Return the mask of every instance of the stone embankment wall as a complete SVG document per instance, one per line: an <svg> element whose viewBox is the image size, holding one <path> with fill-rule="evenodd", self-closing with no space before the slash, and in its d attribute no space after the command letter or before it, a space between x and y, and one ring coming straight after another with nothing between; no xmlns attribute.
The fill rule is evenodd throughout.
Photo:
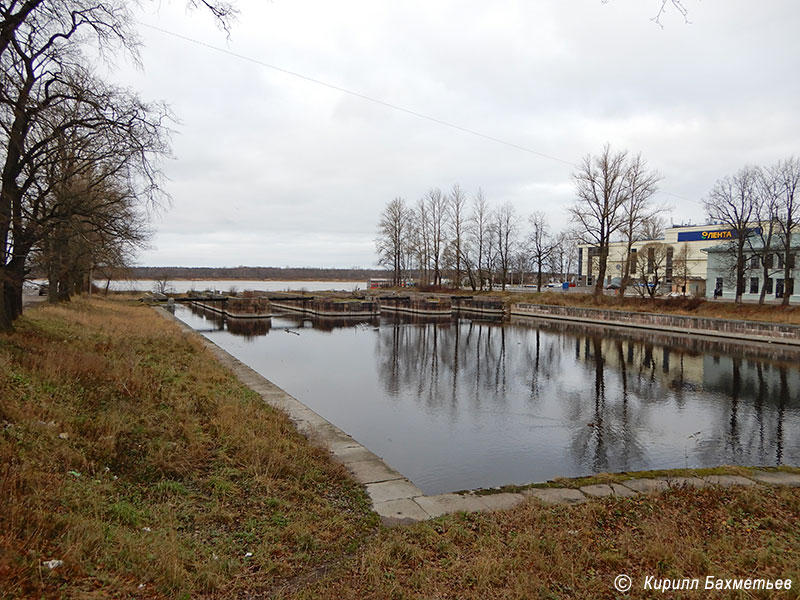
<svg viewBox="0 0 800 600"><path fill-rule="evenodd" d="M334 317L374 316L379 314L380 308L376 302L367 300L361 301L341 301L325 298L314 298L302 297L300 298L287 298L279 301L273 300L271 306L281 309L319 316Z"/></svg>
<svg viewBox="0 0 800 600"><path fill-rule="evenodd" d="M644 313L577 307L530 304L513 304L510 311L512 315L536 317L579 322L629 327L731 338L747 341L788 344L800 346L800 326L785 324L661 314Z"/></svg>
<svg viewBox="0 0 800 600"><path fill-rule="evenodd" d="M266 319L272 317L270 301L266 298L260 297L227 297L223 299L214 299L214 301L193 300L192 304L206 310L227 316L232 318L249 319Z"/></svg>
<svg viewBox="0 0 800 600"><path fill-rule="evenodd" d="M505 311L501 300L493 298L475 298L467 296L454 296L450 298L438 296L432 297L410 295L408 296L384 296L377 298L382 311L424 315L451 315L455 312L466 312L496 316L502 316Z"/></svg>
<svg viewBox="0 0 800 600"><path fill-rule="evenodd" d="M433 315L449 315L453 312L450 298L408 296L382 297L379 299L380 309L384 311L414 314Z"/></svg>

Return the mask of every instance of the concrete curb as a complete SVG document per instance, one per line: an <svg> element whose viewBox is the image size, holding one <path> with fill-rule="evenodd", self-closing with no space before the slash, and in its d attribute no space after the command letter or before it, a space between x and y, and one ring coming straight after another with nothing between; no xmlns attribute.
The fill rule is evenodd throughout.
<svg viewBox="0 0 800 600"><path fill-rule="evenodd" d="M275 409L285 412L297 429L313 443L328 450L336 461L345 466L356 481L364 485L373 505L373 509L385 525L409 524L456 512L480 512L511 509L532 497L546 504L575 504L594 499L613 496L626 497L669 490L674 488L743 485L782 485L800 487L800 475L792 473L757 471L750 478L728 475L697 477L635 478L618 483L590 485L579 488L528 488L519 493L451 493L427 496L408 479L350 436L255 371L203 336L162 307L156 307L157 312L167 319L176 323L183 330L198 336L220 363L230 369L237 378Z"/></svg>

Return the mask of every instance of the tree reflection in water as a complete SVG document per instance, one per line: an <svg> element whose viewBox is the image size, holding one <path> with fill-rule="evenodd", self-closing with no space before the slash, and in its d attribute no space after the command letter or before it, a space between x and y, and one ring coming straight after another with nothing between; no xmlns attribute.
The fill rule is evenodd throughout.
<svg viewBox="0 0 800 600"><path fill-rule="evenodd" d="M793 460L797 463L797 425L798 393L790 394L790 378L800 392L798 372L785 363L744 358L740 355L707 355L708 348L720 349L713 341L658 339L651 333L624 332L540 321L518 320L512 326L475 320L426 322L422 319L396 319L383 325L377 343L378 370L387 394L393 397L412 387L419 402L456 417L459 412L490 413L508 411L509 398L519 393L523 381L526 392L527 417L538 418L544 404L557 402L559 417L553 419L569 432L568 451L576 471L593 473L654 467L650 455L654 446L671 443L681 460L670 467L730 464L783 464L786 406L793 407ZM565 381L570 366L577 366L583 374L577 380ZM691 418L699 404L706 419L698 420ZM568 365L571 345L575 364ZM726 350L743 348L725 344ZM743 368L742 364L753 365L752 371Z"/></svg>
<svg viewBox="0 0 800 600"><path fill-rule="evenodd" d="M800 464L800 374L796 350L748 346L716 340L527 318L505 323L476 319L389 317L369 320L311 319L295 313L240 327L213 312L190 321L213 340L371 449L428 493L544 480L557 476L576 476L608 471L743 464L763 465Z"/></svg>

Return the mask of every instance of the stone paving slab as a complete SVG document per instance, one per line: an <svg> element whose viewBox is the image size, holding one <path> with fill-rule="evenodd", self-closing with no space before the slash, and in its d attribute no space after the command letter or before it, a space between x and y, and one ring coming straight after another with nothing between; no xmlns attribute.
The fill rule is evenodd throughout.
<svg viewBox="0 0 800 600"><path fill-rule="evenodd" d="M621 497L632 497L637 495L639 493L621 484L617 483L611 483L610 486L614 492L615 495Z"/></svg>
<svg viewBox="0 0 800 600"><path fill-rule="evenodd" d="M749 486L757 485L757 483L750 479L736 475L712 475L702 478L710 484L725 487L738 485Z"/></svg>
<svg viewBox="0 0 800 600"><path fill-rule="evenodd" d="M691 477L677 476L675 477L668 477L666 480L670 488L686 488L690 487L695 488L701 488L706 487L711 484L698 477Z"/></svg>
<svg viewBox="0 0 800 600"><path fill-rule="evenodd" d="M484 497L467 494L466 495L451 493L432 496L421 496L414 499L416 503L422 507L432 517L437 517L446 514L463 511L466 512L480 512L489 510L488 505L482 501Z"/></svg>
<svg viewBox="0 0 800 600"><path fill-rule="evenodd" d="M393 500L376 503L373 508L376 513L380 516L384 525L391 526L411 523L428 519L433 516L424 510L421 506L411 499L404 498L404 499Z"/></svg>
<svg viewBox="0 0 800 600"><path fill-rule="evenodd" d="M345 465L354 462L358 462L370 460L380 460L380 457L351 439L349 444L343 443L330 448L330 450L336 460Z"/></svg>
<svg viewBox="0 0 800 600"><path fill-rule="evenodd" d="M614 491L610 485L604 484L594 484L581 487L579 489L582 493L588 496L593 497L606 497L614 495Z"/></svg>
<svg viewBox="0 0 800 600"><path fill-rule="evenodd" d="M488 494L480 497L482 502L490 511L499 510L506 510L514 507L523 502L525 498L524 495L516 493L499 493L495 494Z"/></svg>
<svg viewBox="0 0 800 600"><path fill-rule="evenodd" d="M774 472L762 471L754 471L751 477L755 480L759 482L774 485L788 486L795 487L800 487L800 474L796 474L779 471Z"/></svg>
<svg viewBox="0 0 800 600"><path fill-rule="evenodd" d="M366 484L405 479L403 475L390 467L380 459L375 459L363 461L351 462L345 465L357 482Z"/></svg>
<svg viewBox="0 0 800 600"><path fill-rule="evenodd" d="M406 479L397 480L368 484L366 486L367 492L372 500L374 505L393 500L416 498L423 495L422 491Z"/></svg>
<svg viewBox="0 0 800 600"><path fill-rule="evenodd" d="M587 497L577 489L561 488L534 488L523 491L523 494L527 496L533 496L546 503L555 504L569 504L580 503L586 501Z"/></svg>
<svg viewBox="0 0 800 600"><path fill-rule="evenodd" d="M668 490L670 487L667 481L663 479L655 479L644 478L640 479L633 479L622 482L622 485L636 492L645 493L659 492Z"/></svg>

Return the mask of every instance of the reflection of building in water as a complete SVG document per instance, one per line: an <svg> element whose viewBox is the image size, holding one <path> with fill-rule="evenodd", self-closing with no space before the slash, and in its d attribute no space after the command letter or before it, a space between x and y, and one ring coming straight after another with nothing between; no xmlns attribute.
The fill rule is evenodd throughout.
<svg viewBox="0 0 800 600"><path fill-rule="evenodd" d="M800 372L779 363L771 363L730 356L706 355L703 358L703 381L705 389L719 392L732 397L743 395L760 395L766 398L778 399L782 397L789 402L797 403L800 395Z"/></svg>
<svg viewBox="0 0 800 600"><path fill-rule="evenodd" d="M734 342L616 328L527 319L529 326L568 335L572 341L575 359L593 376L593 406L584 400L575 404L572 414L576 420L591 419L591 425L573 439L573 453L588 454L595 469L628 462L624 452L615 458L613 454L627 438L616 434L629 428L632 415L644 423L647 408L660 404L670 408L658 418L663 423L665 418L676 419L665 429L686 445L685 459L695 465L740 464L760 465L795 464L800 460L800 432L795 425L800 407L800 373L794 365L798 350L790 348L753 347ZM765 355L765 359L750 355L751 351ZM628 401L635 398L638 405Z"/></svg>
<svg viewBox="0 0 800 600"><path fill-rule="evenodd" d="M652 343L645 343L629 339L625 340L611 337L598 338L604 362L607 367L620 371L627 371L640 376L647 374L651 378L656 378L666 387L679 390L685 387L693 388L703 385L703 357L695 354L689 354L667 346L658 346ZM591 362L595 360L596 345L592 343L593 336L575 340L579 346L578 357Z"/></svg>

